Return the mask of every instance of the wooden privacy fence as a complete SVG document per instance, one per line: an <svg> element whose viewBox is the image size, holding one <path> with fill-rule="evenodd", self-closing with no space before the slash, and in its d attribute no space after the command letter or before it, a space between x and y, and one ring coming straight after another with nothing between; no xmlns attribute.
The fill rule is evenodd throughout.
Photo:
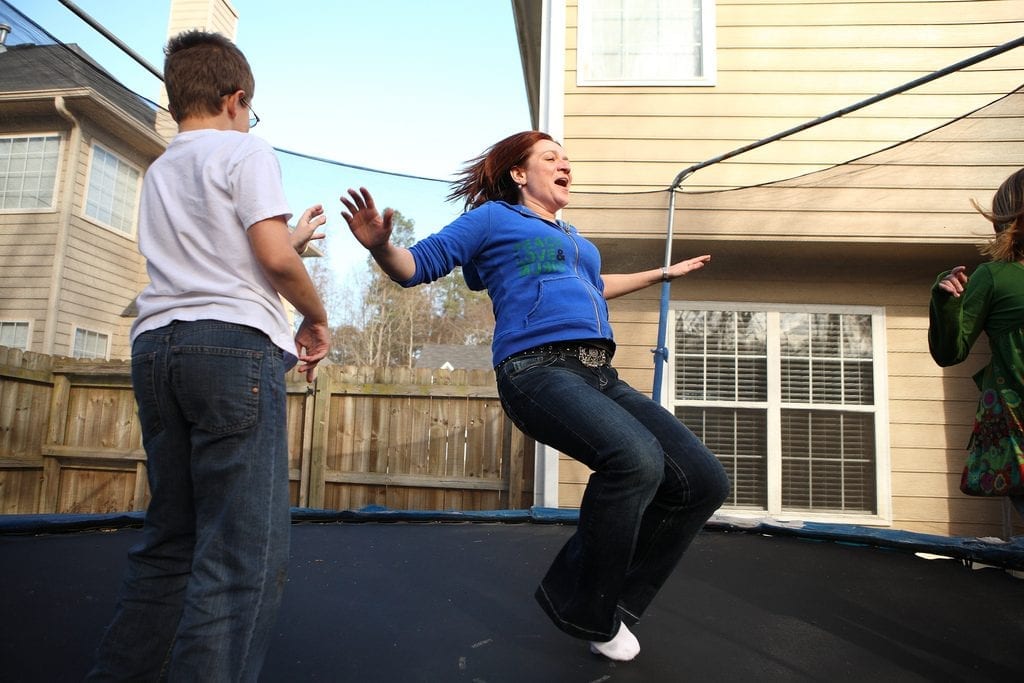
<svg viewBox="0 0 1024 683"><path fill-rule="evenodd" d="M513 426L500 407L492 372L322 366L315 384L288 381L288 436L291 497L294 506L340 510L379 505L394 509L473 510L526 508L533 504L534 442ZM59 358L0 347L0 514L97 513L145 509L148 499L146 465L127 361L98 362Z"/></svg>

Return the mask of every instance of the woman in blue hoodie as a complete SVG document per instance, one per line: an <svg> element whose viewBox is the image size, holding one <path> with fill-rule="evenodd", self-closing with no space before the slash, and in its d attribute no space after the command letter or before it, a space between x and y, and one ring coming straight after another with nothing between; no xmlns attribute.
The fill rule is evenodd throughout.
<svg viewBox="0 0 1024 683"><path fill-rule="evenodd" d="M621 380L610 363L615 347L606 301L703 267L711 258L707 254L662 268L627 274L601 274L599 250L555 214L569 203L571 165L562 147L544 132L526 131L499 141L464 169L449 198L464 200L467 211L445 228L406 249L390 243L393 210L380 214L368 190L348 190L343 214L353 234L388 275L404 287L430 282L461 266L469 288L488 290L496 322L492 347L498 390L506 413L524 432L593 469L581 503L577 530L561 550L537 590L536 599L556 625L570 635L589 641L593 651L619 661L634 659L640 646L628 627L636 623L706 521L728 496L729 481L717 458L674 415Z"/></svg>

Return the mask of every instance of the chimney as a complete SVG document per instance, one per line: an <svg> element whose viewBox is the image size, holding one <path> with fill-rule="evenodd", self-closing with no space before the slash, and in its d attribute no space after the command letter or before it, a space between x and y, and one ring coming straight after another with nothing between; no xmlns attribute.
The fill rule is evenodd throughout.
<svg viewBox="0 0 1024 683"><path fill-rule="evenodd" d="M0 23L0 53L5 52L7 48L6 47L6 40L11 30L10 26L6 24Z"/></svg>
<svg viewBox="0 0 1024 683"><path fill-rule="evenodd" d="M239 15L229 0L171 0L168 24L168 39L183 31L194 29L220 33L234 41ZM160 111L157 117L157 130L165 139L170 140L177 132L177 125L166 112ZM161 88L160 103L166 108L167 102L166 89Z"/></svg>

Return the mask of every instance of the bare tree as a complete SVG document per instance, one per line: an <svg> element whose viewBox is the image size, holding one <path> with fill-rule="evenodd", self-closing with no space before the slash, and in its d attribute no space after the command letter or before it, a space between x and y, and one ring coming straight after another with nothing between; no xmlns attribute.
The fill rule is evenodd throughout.
<svg viewBox="0 0 1024 683"><path fill-rule="evenodd" d="M405 289L392 280L367 256L367 270L343 283L336 283L325 263L310 263L310 272L331 314L333 340L330 358L334 363L373 366L412 366L421 347L428 343L483 345L491 342L494 322L489 300L485 293L470 291L459 270L431 284ZM415 240L413 222L396 211L392 239L395 244L409 247Z"/></svg>

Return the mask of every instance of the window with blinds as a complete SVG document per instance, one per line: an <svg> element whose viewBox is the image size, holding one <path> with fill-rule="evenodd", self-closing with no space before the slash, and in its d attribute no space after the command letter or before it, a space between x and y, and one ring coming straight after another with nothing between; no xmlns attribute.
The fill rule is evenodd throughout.
<svg viewBox="0 0 1024 683"><path fill-rule="evenodd" d="M713 0L579 0L578 9L577 81L579 85L713 85L715 24Z"/></svg>
<svg viewBox="0 0 1024 683"><path fill-rule="evenodd" d="M875 355L881 353L874 329L880 322L880 311L742 310L723 307L677 309L670 344L672 352L668 401L677 416L715 452L729 473L734 488L726 507L772 513L792 512L874 515L878 512L877 474L878 456Z"/></svg>

